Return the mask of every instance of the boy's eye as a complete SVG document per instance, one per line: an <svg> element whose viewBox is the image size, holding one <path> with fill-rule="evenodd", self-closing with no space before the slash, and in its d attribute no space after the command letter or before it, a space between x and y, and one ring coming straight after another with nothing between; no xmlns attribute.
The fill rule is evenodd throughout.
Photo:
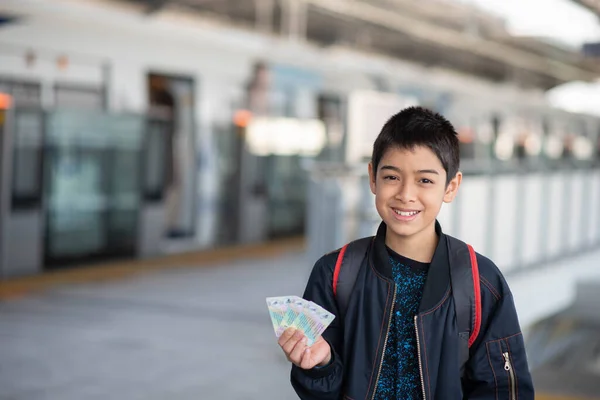
<svg viewBox="0 0 600 400"><path fill-rule="evenodd" d="M434 182L426 178L422 178L421 181L423 183L429 184L433 184Z"/></svg>
<svg viewBox="0 0 600 400"><path fill-rule="evenodd" d="M387 180L395 180L399 179L395 176L384 176L384 178L382 179Z"/></svg>

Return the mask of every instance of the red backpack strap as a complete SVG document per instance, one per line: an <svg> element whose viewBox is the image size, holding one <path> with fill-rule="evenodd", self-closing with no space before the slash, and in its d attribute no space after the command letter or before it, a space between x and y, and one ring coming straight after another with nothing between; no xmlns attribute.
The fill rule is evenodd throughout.
<svg viewBox="0 0 600 400"><path fill-rule="evenodd" d="M346 245L342 247L338 255L334 271L333 280L333 290L334 296L337 296L337 286L340 272L343 261L344 256L346 252L348 245L347 243Z"/></svg>
<svg viewBox="0 0 600 400"><path fill-rule="evenodd" d="M473 284L475 304L475 315L474 322L471 334L469 338L468 344L470 348L477 338L480 332L482 315L481 296L480 279L477 259L476 254L472 246L467 244L469 254L473 280Z"/></svg>
<svg viewBox="0 0 600 400"><path fill-rule="evenodd" d="M334 270L332 286L335 299L338 307L339 316L343 321L357 277L374 237L367 237L352 242L341 248L337 258L336 265Z"/></svg>
<svg viewBox="0 0 600 400"><path fill-rule="evenodd" d="M470 355L470 348L477 339L480 331L482 315L480 281L479 272L476 254L471 246L457 239L450 236L446 236L447 240L450 268L450 273L452 292L456 314L456 325L458 330L459 338L458 344L459 348L460 367L461 377L465 372L465 367Z"/></svg>

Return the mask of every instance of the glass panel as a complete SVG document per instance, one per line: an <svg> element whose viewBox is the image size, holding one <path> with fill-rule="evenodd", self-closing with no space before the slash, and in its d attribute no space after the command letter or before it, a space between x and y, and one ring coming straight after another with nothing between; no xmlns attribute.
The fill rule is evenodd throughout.
<svg viewBox="0 0 600 400"><path fill-rule="evenodd" d="M107 120L112 138L112 142L108 150L107 158L109 163L108 194L110 205L108 212L108 232L109 246L112 253L133 252L136 247L138 211L140 206L141 168L142 135L143 119L121 116L117 118L111 118Z"/></svg>
<svg viewBox="0 0 600 400"><path fill-rule="evenodd" d="M327 141L327 145L316 159L321 161L342 162L344 155L344 148L345 140L343 106L340 98L331 96L320 96L318 100L318 118L322 120L326 127Z"/></svg>
<svg viewBox="0 0 600 400"><path fill-rule="evenodd" d="M216 231L214 235L216 243L221 244L227 244L234 243L237 238L237 228L239 224L238 217L238 199L240 195L240 187L239 183L240 165L241 128L223 124L214 127L214 133L216 150L217 154L214 159L217 185L216 206L218 210L218 216L214 224Z"/></svg>
<svg viewBox="0 0 600 400"><path fill-rule="evenodd" d="M166 183L166 172L167 152L169 148L166 143L169 138L170 123L166 120L154 119L149 119L145 137L146 155L144 165L144 195L146 200L163 200Z"/></svg>
<svg viewBox="0 0 600 400"><path fill-rule="evenodd" d="M91 112L58 111L48 115L48 148L45 160L45 174L48 201L47 242L46 252L49 263L85 257L105 256L134 251L137 227L137 213L140 203L139 196L141 140L143 121L141 117L130 115L109 115Z"/></svg>
<svg viewBox="0 0 600 400"><path fill-rule="evenodd" d="M299 234L303 232L304 228L307 184L307 175L306 171L301 164L302 158L298 156L268 156L269 165L266 171L269 199L269 203L268 207L270 216L269 223L269 233L271 237Z"/></svg>
<svg viewBox="0 0 600 400"><path fill-rule="evenodd" d="M41 200L41 159L43 139L43 113L39 110L28 110L20 109L15 112L14 148L13 159L12 204L13 208L18 208L39 207Z"/></svg>
<svg viewBox="0 0 600 400"><path fill-rule="evenodd" d="M109 195L111 199L111 206L109 210L108 220L109 224L108 231L111 252L133 254L136 247L138 223L138 211L141 205L142 163L142 156L143 146L142 137L146 119L132 115L109 119L113 137L111 165L111 175L109 183Z"/></svg>

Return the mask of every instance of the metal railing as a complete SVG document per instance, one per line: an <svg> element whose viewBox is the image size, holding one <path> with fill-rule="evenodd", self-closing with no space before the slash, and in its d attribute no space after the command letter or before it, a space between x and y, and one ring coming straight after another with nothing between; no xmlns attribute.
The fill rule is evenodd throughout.
<svg viewBox="0 0 600 400"><path fill-rule="evenodd" d="M465 175L457 197L452 204L444 204L438 218L445 233L455 236L471 244L480 253L492 259L504 273L509 273L542 265L600 247L600 165L564 163L552 165L533 163L527 166L519 165L504 168L468 166L462 171ZM370 192L366 165L352 166L316 164L310 173L308 209L307 250L312 260L355 239L374 234L381 220L375 208L374 197Z"/></svg>

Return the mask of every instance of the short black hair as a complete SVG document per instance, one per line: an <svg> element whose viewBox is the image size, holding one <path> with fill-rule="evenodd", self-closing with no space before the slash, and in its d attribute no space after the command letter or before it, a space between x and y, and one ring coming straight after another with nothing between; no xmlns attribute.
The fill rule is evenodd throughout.
<svg viewBox="0 0 600 400"><path fill-rule="evenodd" d="M412 150L417 146L427 147L438 157L447 174L446 185L453 179L459 170L460 159L458 135L452 124L443 116L430 110L420 107L409 107L392 116L385 124L374 143L372 157L373 170L375 175L380 162L386 151L391 148L395 148Z"/></svg>

